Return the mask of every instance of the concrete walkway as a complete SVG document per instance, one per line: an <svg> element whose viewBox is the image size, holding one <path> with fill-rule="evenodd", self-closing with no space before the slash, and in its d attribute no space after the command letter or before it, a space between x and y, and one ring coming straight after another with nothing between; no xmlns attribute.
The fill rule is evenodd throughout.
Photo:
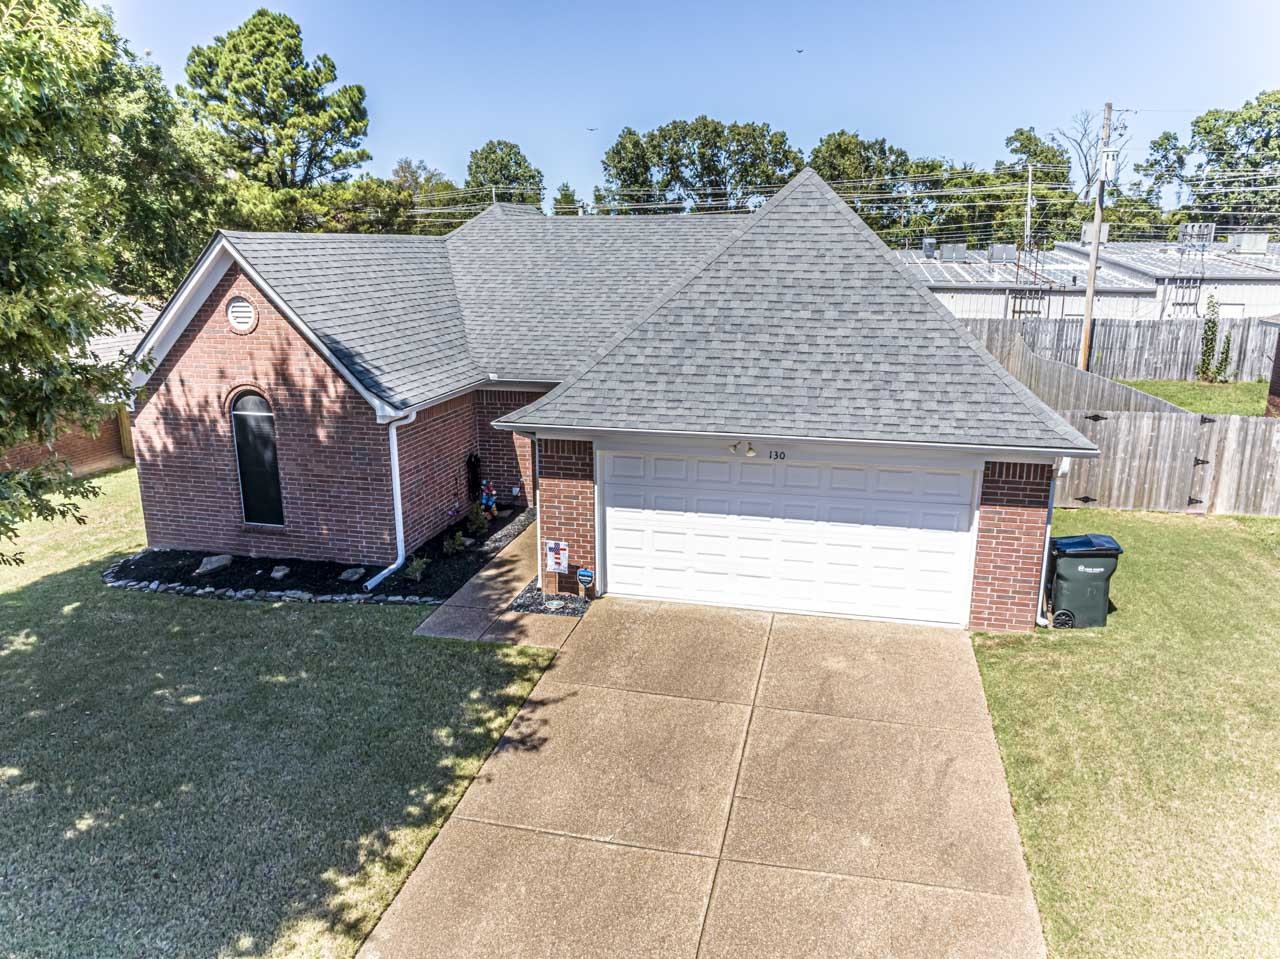
<svg viewBox="0 0 1280 959"><path fill-rule="evenodd" d="M506 612L507 607L538 574L538 528L533 524L502 550L458 591L430 614L415 631L417 635L520 644L558 648L580 620L574 617L527 613Z"/></svg>
<svg viewBox="0 0 1280 959"><path fill-rule="evenodd" d="M965 632L605 598L593 604L363 948L362 959L425 957L948 957L1044 956L1044 943L974 656Z"/></svg>

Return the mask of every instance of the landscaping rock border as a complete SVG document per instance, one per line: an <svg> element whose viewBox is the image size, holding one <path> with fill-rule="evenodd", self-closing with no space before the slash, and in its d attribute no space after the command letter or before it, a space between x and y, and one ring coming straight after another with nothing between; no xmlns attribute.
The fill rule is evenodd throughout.
<svg viewBox="0 0 1280 959"><path fill-rule="evenodd" d="M101 579L108 587L143 592L169 593L208 599L270 602L329 603L392 605L440 605L446 598L417 595L403 595L361 591L348 593L314 593L295 589L283 590L217 588L186 583L124 578L119 575L120 568L132 560L147 553L165 551L148 548L122 559L105 569ZM492 535L476 549L477 553L491 557L508 545L536 520L536 511L528 509Z"/></svg>
<svg viewBox="0 0 1280 959"><path fill-rule="evenodd" d="M537 579L535 579L521 591L508 607L509 611L565 616L582 617L590 605L589 599L571 594L555 594L551 598L562 601L564 605L557 609L548 609L545 604L547 598L538 587Z"/></svg>
<svg viewBox="0 0 1280 959"><path fill-rule="evenodd" d="M434 597L390 595L374 593L316 594L298 590L266 590L199 587L187 584L117 578L118 569L131 557L127 557L107 568L102 575L102 580L108 587L143 592L170 593L201 598L228 600L274 602L331 603L390 605L439 605L445 600Z"/></svg>

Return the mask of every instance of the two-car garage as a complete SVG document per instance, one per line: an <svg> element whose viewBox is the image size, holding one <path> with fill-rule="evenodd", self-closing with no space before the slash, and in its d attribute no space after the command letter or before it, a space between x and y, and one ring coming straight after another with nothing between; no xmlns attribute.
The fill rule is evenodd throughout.
<svg viewBox="0 0 1280 959"><path fill-rule="evenodd" d="M853 448L836 450L790 444L776 449L742 442L736 448L598 449L596 466L604 589L611 594L795 612L907 620L963 626L968 623L975 551L975 524L980 464L962 456L930 460L882 448L874 452Z"/></svg>

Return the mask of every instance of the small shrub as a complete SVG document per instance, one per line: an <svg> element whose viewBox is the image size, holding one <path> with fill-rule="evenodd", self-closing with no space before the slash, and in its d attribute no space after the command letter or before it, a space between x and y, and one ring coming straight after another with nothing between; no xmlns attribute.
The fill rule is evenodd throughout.
<svg viewBox="0 0 1280 959"><path fill-rule="evenodd" d="M1195 369L1196 378L1203 382L1215 382L1215 356L1217 352L1217 343L1219 320L1219 308L1215 296L1209 295L1207 302L1206 314L1202 333L1201 358Z"/></svg>
<svg viewBox="0 0 1280 959"><path fill-rule="evenodd" d="M409 560L403 567L403 573L406 577L411 579L416 582L420 582L430 562L429 558L424 556L418 555Z"/></svg>
<svg viewBox="0 0 1280 959"><path fill-rule="evenodd" d="M453 556L465 551L466 547L462 533L459 531L449 538L445 540L442 547L443 553L447 556Z"/></svg>
<svg viewBox="0 0 1280 959"><path fill-rule="evenodd" d="M466 522L466 530L472 537L478 537L487 534L489 526L488 520L479 502L472 504L468 511Z"/></svg>

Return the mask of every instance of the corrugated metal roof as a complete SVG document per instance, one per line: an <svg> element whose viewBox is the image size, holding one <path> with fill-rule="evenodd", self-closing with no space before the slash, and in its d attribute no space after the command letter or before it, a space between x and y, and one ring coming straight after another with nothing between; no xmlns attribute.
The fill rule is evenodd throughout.
<svg viewBox="0 0 1280 959"><path fill-rule="evenodd" d="M967 251L961 261L944 261L927 257L919 250L895 251L896 255L927 285L935 289L966 288L997 289L1051 286L1055 288L1084 291L1086 282L1087 263L1071 253L1058 250L1038 251L1013 263L991 263L986 250L973 249ZM1102 292L1152 293L1155 287L1153 281L1101 265L1096 286Z"/></svg>
<svg viewBox="0 0 1280 959"><path fill-rule="evenodd" d="M1099 254L1100 263L1114 269L1130 271L1154 280L1187 277L1209 280L1243 281L1248 280L1270 281L1280 284L1280 255L1231 253L1223 243L1215 243L1206 251L1181 249L1173 242L1111 242L1103 245ZM1078 257L1087 259L1089 247L1073 243L1058 243L1057 247Z"/></svg>

